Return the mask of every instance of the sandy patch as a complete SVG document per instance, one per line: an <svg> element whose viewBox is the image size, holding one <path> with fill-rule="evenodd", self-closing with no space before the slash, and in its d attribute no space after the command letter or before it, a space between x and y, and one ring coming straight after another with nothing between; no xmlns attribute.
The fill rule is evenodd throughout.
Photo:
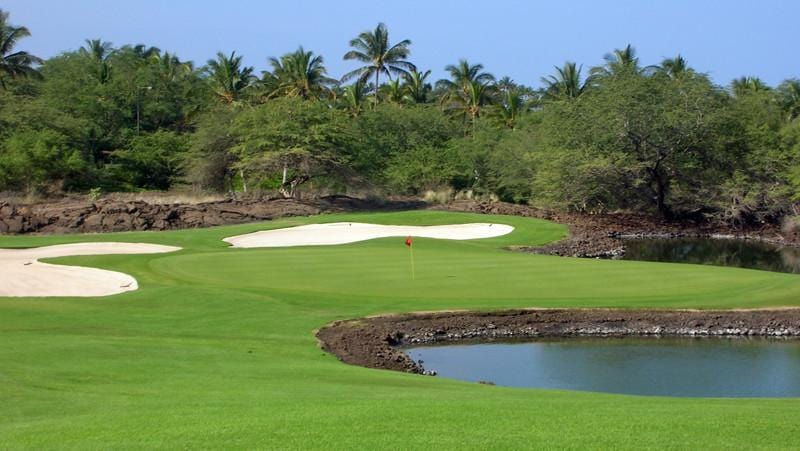
<svg viewBox="0 0 800 451"><path fill-rule="evenodd" d="M26 249L0 249L0 297L33 297L56 296L84 297L103 296L136 290L138 286L136 279L124 273L93 268L49 264L38 262L38 259L71 256L113 254L142 254L171 252L181 249L178 247L138 243L77 243Z"/></svg>
<svg viewBox="0 0 800 451"><path fill-rule="evenodd" d="M341 222L343 223L312 224L288 228L264 231L225 238L224 241L229 243L234 247L248 248L265 247L279 247L344 244L386 237L404 237L408 236L455 240L465 240L496 237L510 233L515 228L504 224L477 223L450 225L428 226L404 226Z"/></svg>

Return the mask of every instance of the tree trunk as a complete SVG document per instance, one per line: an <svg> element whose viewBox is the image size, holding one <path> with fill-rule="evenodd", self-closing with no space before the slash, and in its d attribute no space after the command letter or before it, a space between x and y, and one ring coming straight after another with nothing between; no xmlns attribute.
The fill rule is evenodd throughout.
<svg viewBox="0 0 800 451"><path fill-rule="evenodd" d="M242 180L243 190L246 194L247 192L247 186L243 169L240 169L240 176Z"/></svg>
<svg viewBox="0 0 800 451"><path fill-rule="evenodd" d="M380 71L381 70L377 69L375 75L375 104L376 106L379 102L379 77Z"/></svg>

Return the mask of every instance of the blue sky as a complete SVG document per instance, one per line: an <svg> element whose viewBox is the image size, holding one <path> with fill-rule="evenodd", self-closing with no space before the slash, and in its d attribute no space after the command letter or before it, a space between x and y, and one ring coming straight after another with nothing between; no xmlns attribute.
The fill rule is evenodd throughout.
<svg viewBox="0 0 800 451"><path fill-rule="evenodd" d="M540 77L552 73L553 67L571 59L587 67L601 63L603 54L631 43L637 48L643 64L656 64L663 58L681 53L696 70L709 73L719 85L743 75L757 75L773 86L786 78L800 77L800 63L797 34L800 0L635 0L605 1L574 0L570 2L495 0L488 2L441 0L347 1L167 0L118 1L114 0L4 0L0 7L11 13L11 23L27 26L34 35L22 41L19 48L46 58L80 46L86 38L101 38L117 45L143 43L178 53L180 57L202 64L219 50L244 54L246 63L262 71L269 56L279 56L301 45L324 56L331 75L337 77L356 66L341 60L350 39L381 21L387 23L393 42L407 37L413 41L411 60L422 69L432 69L436 79L444 77L444 66L464 57L483 64L498 77L506 75L521 83L538 86Z"/></svg>

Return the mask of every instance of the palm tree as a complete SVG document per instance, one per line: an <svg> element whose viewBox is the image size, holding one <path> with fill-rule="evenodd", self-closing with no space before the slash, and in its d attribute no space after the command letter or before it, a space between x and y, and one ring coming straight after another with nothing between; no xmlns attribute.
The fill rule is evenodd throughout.
<svg viewBox="0 0 800 451"><path fill-rule="evenodd" d="M759 78L755 77L744 76L732 81L731 86L734 95L739 96L745 95L749 93L761 92L770 90L770 87Z"/></svg>
<svg viewBox="0 0 800 451"><path fill-rule="evenodd" d="M158 74L163 80L171 82L179 80L191 74L194 70L193 64L190 62L181 62L177 55L166 52L162 54L157 54L150 59L158 66Z"/></svg>
<svg viewBox="0 0 800 451"><path fill-rule="evenodd" d="M405 84L402 84L400 78L389 81L381 87L382 94L385 99L392 103L399 104L406 100L405 91L406 93L406 88Z"/></svg>
<svg viewBox="0 0 800 451"><path fill-rule="evenodd" d="M530 110L530 104L523 89L516 88L502 90L502 97L495 107L494 111L496 116L505 127L513 130L516 126L517 119L522 115L526 113Z"/></svg>
<svg viewBox="0 0 800 451"><path fill-rule="evenodd" d="M552 99L567 99L576 98L586 91L593 77L589 77L581 83L581 78L582 66L577 66L576 63L567 61L562 68L555 67L556 73L547 77L542 77L541 81L545 84L545 97Z"/></svg>
<svg viewBox="0 0 800 451"><path fill-rule="evenodd" d="M9 13L0 9L0 86L6 89L6 78L12 79L23 76L40 77L39 73L34 66L41 63L41 59L30 54L24 51L19 51L13 52L14 48L19 40L30 35L29 29L22 27L16 27L8 23Z"/></svg>
<svg viewBox="0 0 800 451"><path fill-rule="evenodd" d="M481 115L484 107L492 103L496 90L495 86L490 82L471 81L448 97L450 103L445 107L452 111L458 112L469 118L474 123Z"/></svg>
<svg viewBox="0 0 800 451"><path fill-rule="evenodd" d="M611 53L605 54L604 59L607 63L603 66L593 68L590 73L597 76L609 76L627 73L635 74L643 71L639 65L639 59L634 48L629 44L623 49L616 49Z"/></svg>
<svg viewBox="0 0 800 451"><path fill-rule="evenodd" d="M244 90L253 85L255 78L252 74L253 67L242 67L242 55L236 55L234 50L229 57L218 51L216 59L208 60L206 70L215 93L225 104L233 104L239 100Z"/></svg>
<svg viewBox="0 0 800 451"><path fill-rule="evenodd" d="M355 78L364 81L374 76L376 91L380 86L380 75L385 74L390 80L393 74L402 76L416 69L414 65L406 60L410 52L409 48L411 41L407 39L403 40L396 44L390 45L388 31L384 23L379 23L373 32L367 31L363 32L349 43L354 49L344 54L344 60L354 60L367 64L344 75L342 80L346 81Z"/></svg>
<svg viewBox="0 0 800 451"><path fill-rule="evenodd" d="M431 85L425 81L431 74L430 70L421 73L416 70L413 70L404 75L405 99L411 103L425 103L428 101L429 95L432 89Z"/></svg>
<svg viewBox="0 0 800 451"><path fill-rule="evenodd" d="M681 78L686 75L695 72L689 67L685 58L684 58L679 54L673 58L665 58L659 66L659 72L663 73L674 79Z"/></svg>
<svg viewBox="0 0 800 451"><path fill-rule="evenodd" d="M98 39L85 40L86 45L80 48L80 52L85 55L91 56L95 61L105 61L114 52L112 43Z"/></svg>
<svg viewBox="0 0 800 451"><path fill-rule="evenodd" d="M358 79L352 84L344 87L341 97L345 106L350 112L353 117L358 117L363 110L370 88L364 80Z"/></svg>
<svg viewBox="0 0 800 451"><path fill-rule="evenodd" d="M783 82L777 89L781 105L787 113L789 120L793 120L796 118L800 117L800 80L796 79L790 79Z"/></svg>
<svg viewBox="0 0 800 451"><path fill-rule="evenodd" d="M159 48L152 46L149 47L143 44L138 44L133 46L129 45L125 45L120 50L129 51L141 59L145 60L160 56L161 51Z"/></svg>
<svg viewBox="0 0 800 451"><path fill-rule="evenodd" d="M495 77L491 74L483 71L484 66L481 64L470 65L466 59L460 59L457 65L449 65L444 68L450 73L451 80L443 80L439 82L443 85L451 89L467 89L472 83L485 84L494 83Z"/></svg>
<svg viewBox="0 0 800 451"><path fill-rule="evenodd" d="M269 60L273 70L270 74L264 73L265 80L272 79L274 87L271 95L298 96L306 99L314 97L318 98L330 90L329 86L337 82L333 79L328 77L322 56L316 56L310 51L306 52L301 45L295 52L286 54L279 59L274 57Z"/></svg>
<svg viewBox="0 0 800 451"><path fill-rule="evenodd" d="M86 45L80 48L80 53L90 58L93 62L95 66L94 71L94 75L100 84L105 84L110 80L111 74L111 68L109 62L109 57L115 52L111 43L100 39L85 40Z"/></svg>

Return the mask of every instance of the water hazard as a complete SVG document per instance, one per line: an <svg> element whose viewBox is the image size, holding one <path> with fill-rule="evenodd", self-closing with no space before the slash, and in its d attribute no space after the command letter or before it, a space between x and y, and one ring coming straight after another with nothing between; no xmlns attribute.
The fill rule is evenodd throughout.
<svg viewBox="0 0 800 451"><path fill-rule="evenodd" d="M654 239L625 239L626 249L624 259L631 260L700 264L737 267L800 274L800 249L791 247L779 246L767 243L734 239L688 238Z"/></svg>
<svg viewBox="0 0 800 451"><path fill-rule="evenodd" d="M473 382L488 382L498 385L520 387L575 390L624 394L693 397L800 397L800 339L698 338L625 338L578 338L544 339L530 342L463 344L409 348L404 351L415 360L422 360L425 369L436 371L439 376Z"/></svg>

